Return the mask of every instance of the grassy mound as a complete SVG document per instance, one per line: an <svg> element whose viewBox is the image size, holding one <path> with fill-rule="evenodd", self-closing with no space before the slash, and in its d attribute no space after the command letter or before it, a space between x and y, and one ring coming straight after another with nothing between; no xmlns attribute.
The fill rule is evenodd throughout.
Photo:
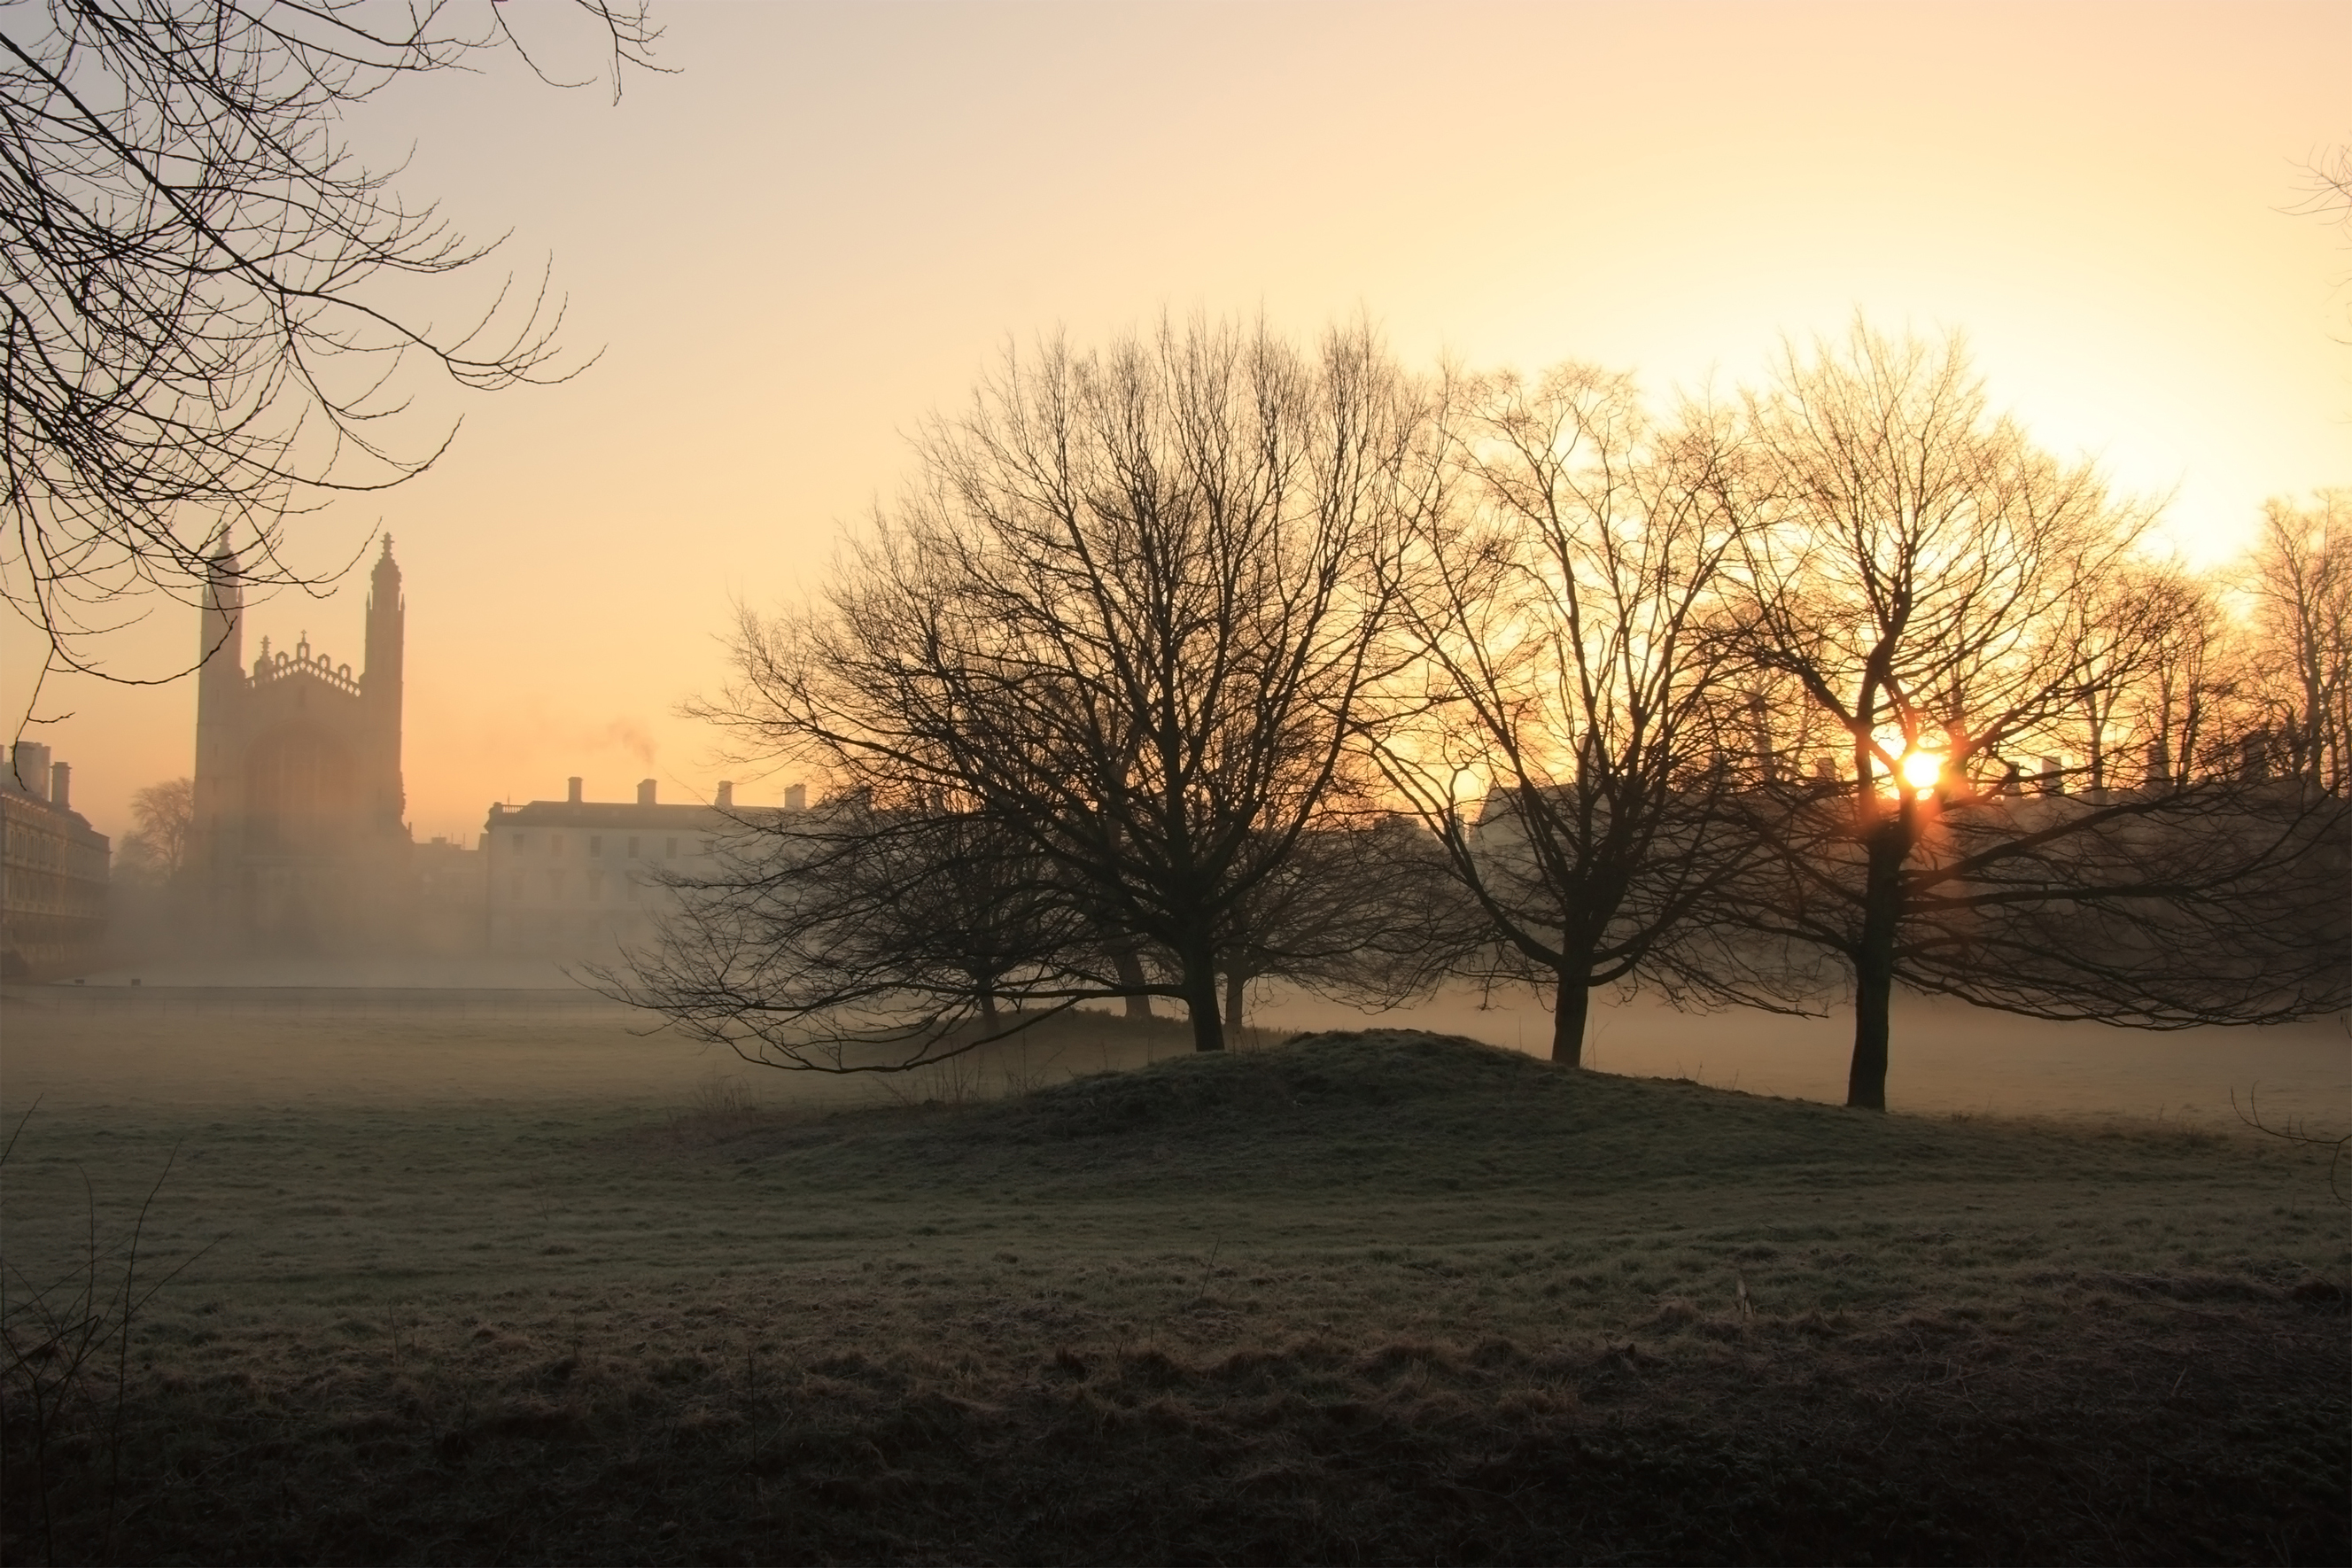
<svg viewBox="0 0 2352 1568"><path fill-rule="evenodd" d="M2158 1171L2189 1172L2221 1135L2194 1130L2114 1127L2086 1140L2082 1129L1888 1116L1666 1080L1575 1071L1466 1038L1397 1028L1302 1036L1267 1051L1183 1055L1133 1070L1090 1075L1002 1101L847 1112L819 1122L778 1128L740 1121L716 1142L813 1193L849 1185L1031 1192L1043 1202L1125 1198L1182 1191L1200 1202L1246 1201L1269 1187L1292 1194L1346 1188L1367 1195L1523 1191L1531 1184L1590 1195L1707 1190L1735 1180L1840 1190L1948 1177L1971 1183L2036 1183L2107 1172L2143 1181Z"/></svg>
<svg viewBox="0 0 2352 1568"><path fill-rule="evenodd" d="M1409 1106L1426 1110L1557 1085L1560 1076L1528 1057L1466 1038L1408 1030L1374 1030L1299 1036L1273 1051L1187 1056L1160 1062L1137 1072L1098 1075L1047 1089L1003 1109L997 1120L1011 1135L1064 1139L1127 1135L1159 1130L1206 1132L1248 1124L1295 1129L1316 1118L1377 1108Z"/></svg>

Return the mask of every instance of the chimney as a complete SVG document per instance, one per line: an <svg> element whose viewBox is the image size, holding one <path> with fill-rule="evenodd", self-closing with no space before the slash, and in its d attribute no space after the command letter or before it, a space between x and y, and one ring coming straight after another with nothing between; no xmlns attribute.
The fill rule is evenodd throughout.
<svg viewBox="0 0 2352 1568"><path fill-rule="evenodd" d="M2041 759L2041 773L2040 782L2042 793L2048 795L2063 795L2065 791L2062 757L2045 754Z"/></svg>
<svg viewBox="0 0 2352 1568"><path fill-rule="evenodd" d="M50 771L49 800L51 804L61 810L69 809L70 765L62 761L52 763Z"/></svg>
<svg viewBox="0 0 2352 1568"><path fill-rule="evenodd" d="M788 785L784 793L784 809L791 812L799 812L806 810L806 785L800 784Z"/></svg>
<svg viewBox="0 0 2352 1568"><path fill-rule="evenodd" d="M2147 750L2147 766L2146 785L2151 789L2169 788L2172 781L2168 746L2163 739L2148 742Z"/></svg>
<svg viewBox="0 0 2352 1568"><path fill-rule="evenodd" d="M2242 742L2242 777L2245 782L2259 783L2267 781L2270 773L2267 751L2267 737L2261 731L2245 737Z"/></svg>
<svg viewBox="0 0 2352 1568"><path fill-rule="evenodd" d="M567 781L567 801L571 804L581 804L583 800L583 780L579 776L572 776Z"/></svg>
<svg viewBox="0 0 2352 1568"><path fill-rule="evenodd" d="M636 793L636 804L642 806L650 806L656 804L656 781L649 778L642 781L638 784Z"/></svg>
<svg viewBox="0 0 2352 1568"><path fill-rule="evenodd" d="M12 746L13 782L16 783L33 798L46 800L50 784L50 748L44 743L18 741Z"/></svg>
<svg viewBox="0 0 2352 1568"><path fill-rule="evenodd" d="M716 787L715 805L720 809L731 809L733 805L732 795L732 784L729 781L719 781Z"/></svg>

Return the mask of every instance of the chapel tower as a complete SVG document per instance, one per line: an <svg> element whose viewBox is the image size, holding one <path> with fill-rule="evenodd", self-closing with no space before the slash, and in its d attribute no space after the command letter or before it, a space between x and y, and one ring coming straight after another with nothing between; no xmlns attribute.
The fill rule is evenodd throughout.
<svg viewBox="0 0 2352 1568"><path fill-rule="evenodd" d="M415 889L401 768L404 609L401 576L388 536L372 573L362 670L314 650L305 631L291 652L273 651L266 635L248 673L244 666L242 583L236 554L225 548L214 558L203 606L191 866L204 932L216 946L263 953L397 950L414 937Z"/></svg>

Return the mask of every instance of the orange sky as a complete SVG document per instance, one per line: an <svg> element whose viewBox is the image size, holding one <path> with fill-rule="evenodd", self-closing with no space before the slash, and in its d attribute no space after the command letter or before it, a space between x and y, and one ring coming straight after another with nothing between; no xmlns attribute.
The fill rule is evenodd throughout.
<svg viewBox="0 0 2352 1568"><path fill-rule="evenodd" d="M1570 356L1636 370L1659 388L1749 376L1782 333L1841 330L1857 307L1884 327L1966 328L1994 393L2053 447L2097 457L2121 488L2169 493L2172 534L2193 554L2225 554L2265 497L2352 480L2352 246L2293 205L2298 162L2352 135L2352 5L656 5L672 76L632 79L623 101L530 87L508 71L416 82L380 98L352 132L363 147L416 151L401 185L482 237L511 228L510 262L529 272L549 253L572 301L571 341L604 357L566 386L426 401L425 416L466 420L456 450L424 479L316 520L309 560L343 559L380 523L394 531L409 585L406 782L416 836L478 833L488 802L556 795L571 773L610 799L649 774L676 800L731 774L675 705L723 676L716 637L735 597L772 605L823 571L838 527L898 482L907 432L929 407L958 401L1002 342L1062 325L1088 339L1170 309L1256 311L1297 332L1363 309L1407 360L1535 366ZM42 706L75 716L35 733L76 764L77 805L119 834L131 790L191 767L194 688L188 682L153 691L57 685ZM255 610L247 630L358 659L364 580L322 604L287 595ZM194 616L165 610L118 645L122 668L157 667L194 647ZM0 637L12 703L28 677L25 637ZM552 0L509 0L542 35L563 25ZM739 785L739 799L779 795L783 779Z"/></svg>

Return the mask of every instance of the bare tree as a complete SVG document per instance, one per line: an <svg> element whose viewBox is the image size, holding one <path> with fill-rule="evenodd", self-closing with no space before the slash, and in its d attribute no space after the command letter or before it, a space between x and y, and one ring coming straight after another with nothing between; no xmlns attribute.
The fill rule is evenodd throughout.
<svg viewBox="0 0 2352 1568"><path fill-rule="evenodd" d="M934 419L919 441L919 476L902 500L849 544L845 563L814 605L771 621L745 616L737 637L738 682L704 713L758 748L819 765L842 790L963 800L1025 837L1121 937L1166 956L1202 1051L1223 1047L1217 980L1224 955L1243 941L1242 908L1324 819L1366 689L1377 678L1391 580L1384 563L1402 519L1423 501L1423 410L1364 328L1332 332L1310 356L1265 331L1194 322L1082 354L1051 343L1029 363L1011 354L961 417Z"/></svg>
<svg viewBox="0 0 2352 1568"><path fill-rule="evenodd" d="M0 295L5 300L5 545L0 545L0 593L47 639L47 673L67 668L108 677L103 637L142 614L152 594L194 602L229 530L244 533L235 561L243 584L317 584L335 576L293 563L281 552L287 521L342 494L383 489L420 473L446 447L450 430L415 439L399 433L415 384L404 367L420 361L460 386L487 390L573 374L555 357L563 306L546 288L499 289L487 310L451 328L396 300L387 285L471 268L496 246L469 244L430 206L404 204L386 172L360 163L338 134L342 111L404 77L467 66L486 52L511 48L538 68L502 7L368 0L22 0L0 32ZM625 67L645 65L655 33L629 0L573 0L593 17L610 56L615 93Z"/></svg>
<svg viewBox="0 0 2352 1568"><path fill-rule="evenodd" d="M2147 777L2158 782L2230 772L2239 759L2221 754L2240 742L2252 721L2243 686L2242 638L2215 583L2171 566L2137 574L2141 623L2148 631L2138 679L2122 689L2121 705L2110 709L2126 727L2119 743L2145 759Z"/></svg>
<svg viewBox="0 0 2352 1568"><path fill-rule="evenodd" d="M840 1072L898 1070L943 1059L990 1042L1051 1013L1116 991L1115 962L1083 901L1025 836L982 814L927 798L880 804L863 792L831 798L811 811L744 813L721 842L718 867L709 874L667 878L678 900L652 944L592 973L607 994L664 1014L688 1037L727 1046L759 1065Z"/></svg>
<svg viewBox="0 0 2352 1568"><path fill-rule="evenodd" d="M1738 537L1738 520L1721 500L1735 435L1726 421L1697 406L1662 426L1649 418L1627 379L1570 364L1531 385L1508 375L1465 385L1449 419L1452 505L1423 513L1397 613L1420 657L1401 713L1377 746L1382 770L1426 824L1489 927L1479 973L1547 984L1556 994L1553 1060L1580 1062L1592 989L1644 978L1675 990L1668 944L1709 889L1738 867L1743 843L1723 801L1747 769L1723 752L1727 650L1720 633L1720 571Z"/></svg>
<svg viewBox="0 0 2352 1568"><path fill-rule="evenodd" d="M1858 324L1842 352L1822 343L1808 363L1790 345L1772 388L1750 400L1756 465L1740 495L1751 516L1741 574L1752 654L1763 668L1784 675L1844 738L1834 785L1794 792L1803 810L1766 836L1781 847L1790 887L1760 925L1837 951L1851 966L1857 1023L1848 1103L1884 1108L1888 1015L1906 904L1904 872L1926 836L1922 794L1903 774L1916 755L1958 779L1979 773L2020 737L2059 721L2082 697L2087 653L2071 636L2077 609L2124 568L2148 519L2115 506L2088 470L2064 468L2034 449L2011 422L1992 419L1959 343L1888 342Z"/></svg>
<svg viewBox="0 0 2352 1568"><path fill-rule="evenodd" d="M173 881L185 863L193 825L193 780L180 777L141 788L132 795L131 811L137 827L122 840L118 852L119 860L138 876L163 885Z"/></svg>
<svg viewBox="0 0 2352 1568"><path fill-rule="evenodd" d="M2263 709L2265 729L2277 743L2280 767L2336 795L2352 794L2352 491L2320 490L2307 510L2275 498L2265 505L2259 538L2241 577L2242 590L2251 601L2252 645L2248 650L2249 690Z"/></svg>
<svg viewBox="0 0 2352 1568"><path fill-rule="evenodd" d="M1991 417L1959 344L1886 341L1858 325L1845 345L1786 355L1775 384L1749 404L1756 462L1736 493L1751 520L1738 575L1752 658L1792 686L1846 741L1836 766L1748 797L1771 875L1741 891L1738 915L1773 954L1810 947L1842 961L1857 1014L1848 1103L1884 1109L1891 994L1897 981L2021 1013L2152 1026L2275 1020L2343 1005L2340 902L2324 871L2341 849L2342 802L2262 793L2253 769L2196 777L2147 734L2145 773L2120 789L2107 773L2124 714L2172 711L2163 683L2178 677L2177 594L2135 553L2150 511L2110 498L2089 468L2063 466L2034 448L2012 422Z"/></svg>

